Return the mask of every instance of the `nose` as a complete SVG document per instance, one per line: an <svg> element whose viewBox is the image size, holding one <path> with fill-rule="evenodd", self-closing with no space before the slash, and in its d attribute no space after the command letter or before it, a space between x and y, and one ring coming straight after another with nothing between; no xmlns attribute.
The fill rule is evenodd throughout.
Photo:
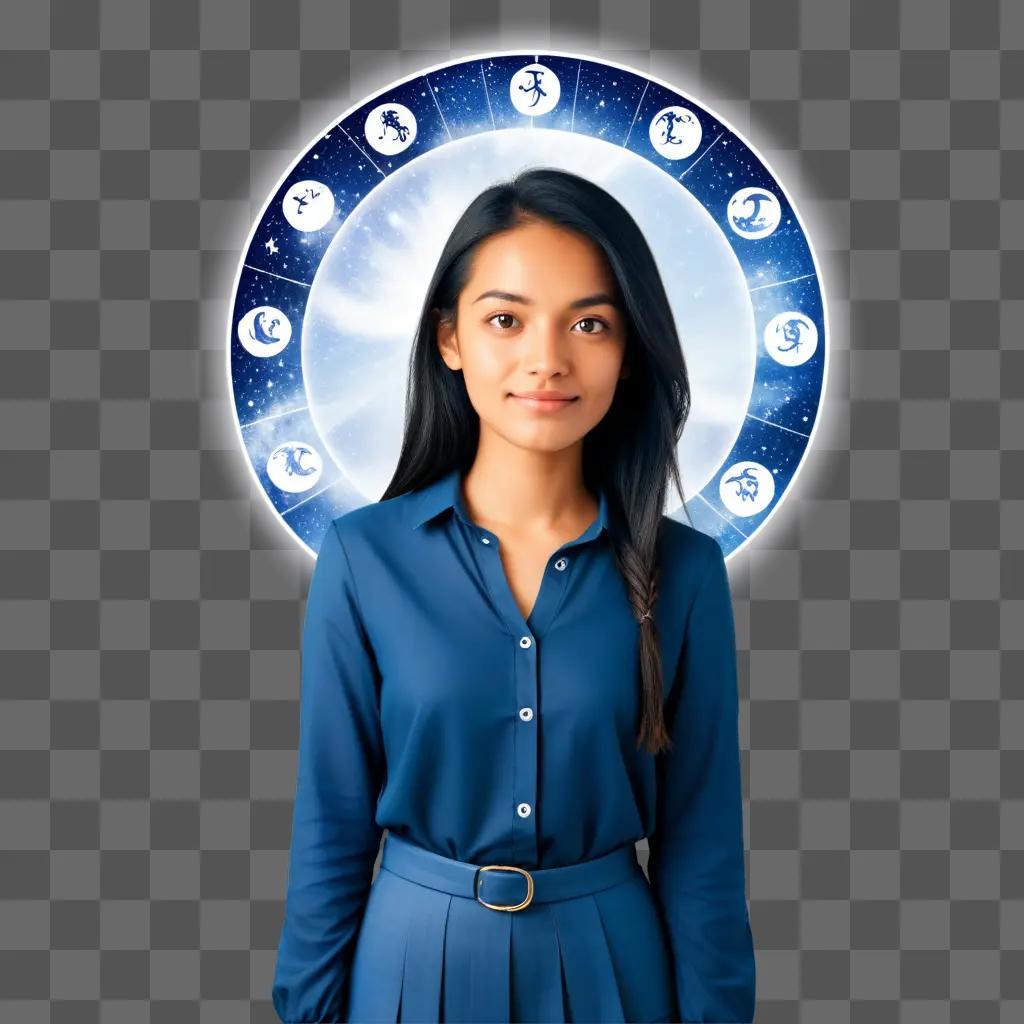
<svg viewBox="0 0 1024 1024"><path fill-rule="evenodd" d="M568 369L568 351L569 341L558 327L550 326L534 325L525 337L524 365L527 372L542 374L565 373Z"/></svg>

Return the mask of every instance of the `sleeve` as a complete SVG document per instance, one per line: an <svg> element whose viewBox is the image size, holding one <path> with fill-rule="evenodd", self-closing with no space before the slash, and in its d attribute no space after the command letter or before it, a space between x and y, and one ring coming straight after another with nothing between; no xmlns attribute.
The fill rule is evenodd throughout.
<svg viewBox="0 0 1024 1024"><path fill-rule="evenodd" d="M287 892L272 990L272 1005L283 1022L332 1022L346 1019L348 973L383 829L375 824L376 802L386 769L380 723L376 662L360 616L352 571L336 522L332 522L323 541L311 576L302 635L298 757Z"/></svg>
<svg viewBox="0 0 1024 1024"><path fill-rule="evenodd" d="M655 829L649 838L648 876L669 932L680 1015L683 1022L753 1022L755 1009L755 956L745 896L742 785L738 730L738 690L734 620L728 576L721 547L714 541L689 614L674 686L666 704L666 725L675 746L656 755L657 809Z"/></svg>

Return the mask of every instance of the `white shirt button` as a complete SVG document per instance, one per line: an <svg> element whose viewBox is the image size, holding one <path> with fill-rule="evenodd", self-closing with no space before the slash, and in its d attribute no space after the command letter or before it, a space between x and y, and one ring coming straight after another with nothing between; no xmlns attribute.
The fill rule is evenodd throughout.
<svg viewBox="0 0 1024 1024"><path fill-rule="evenodd" d="M489 538L485 536L481 536L481 540L483 544L490 544L490 540Z"/></svg>
<svg viewBox="0 0 1024 1024"><path fill-rule="evenodd" d="M517 812L519 816L524 818L529 816L531 812L531 806L527 803L520 803L517 808Z"/></svg>
<svg viewBox="0 0 1024 1024"><path fill-rule="evenodd" d="M530 647L532 644L532 639L528 636L523 636L520 640L520 646L525 649Z"/></svg>
<svg viewBox="0 0 1024 1024"><path fill-rule="evenodd" d="M526 707L520 708L519 715L520 719L524 721L530 721L533 717L533 712L532 708Z"/></svg>
<svg viewBox="0 0 1024 1024"><path fill-rule="evenodd" d="M562 571L566 568L568 564L568 560L564 557L560 557L554 564L557 570Z"/></svg>

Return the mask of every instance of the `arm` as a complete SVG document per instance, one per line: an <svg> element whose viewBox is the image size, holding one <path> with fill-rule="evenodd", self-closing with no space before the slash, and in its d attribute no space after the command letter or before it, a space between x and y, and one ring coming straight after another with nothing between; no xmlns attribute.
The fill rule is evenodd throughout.
<svg viewBox="0 0 1024 1024"><path fill-rule="evenodd" d="M656 827L649 839L648 875L669 931L681 1020L688 1022L753 1022L755 1006L755 960L745 897L741 767L738 738L738 693L734 620L728 578L722 549L714 541L689 614L674 687L666 706L666 721L674 746L656 757L658 789Z"/></svg>
<svg viewBox="0 0 1024 1024"><path fill-rule="evenodd" d="M332 522L325 535L311 578L303 627L298 759L287 895L272 992L273 1006L283 1022L342 1021L350 963L369 888L382 831L375 823L376 801L384 775L385 764L377 698L377 671L372 649L361 622L353 576L337 526Z"/></svg>

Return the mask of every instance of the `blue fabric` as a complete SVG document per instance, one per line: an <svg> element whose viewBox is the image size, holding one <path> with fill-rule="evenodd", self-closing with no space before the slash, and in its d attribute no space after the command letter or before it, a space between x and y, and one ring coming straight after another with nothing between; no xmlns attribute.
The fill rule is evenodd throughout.
<svg viewBox="0 0 1024 1024"><path fill-rule="evenodd" d="M558 1024L568 1022L678 1021L670 956L656 905L638 862L634 844L626 843L608 855L561 868L534 870L535 888L530 905L513 913L495 912L470 897L474 869L387 833L378 877L370 892L352 962L349 1020L364 1022L460 1022L477 1024L525 1021ZM510 872L487 872L479 878L506 882L484 897L490 902L517 903L524 899L524 877ZM467 875L454 875L443 868L449 864L467 868Z"/></svg>
<svg viewBox="0 0 1024 1024"><path fill-rule="evenodd" d="M746 903L734 619L724 556L715 539L666 516L655 619L665 672L665 714L674 748L655 757L636 747L640 708L637 623L614 558L611 537L619 527L603 492L595 522L550 556L533 610L523 619L502 566L498 536L472 523L463 501L458 469L425 488L353 510L328 525L311 579L303 628L299 752L287 896L272 993L274 1006L283 1022L345 1021L350 973L383 828L450 859L536 868L555 867L603 855L623 843L649 837L649 887L668 936L680 1018L687 1022L752 1022L755 1002L754 950Z"/></svg>

